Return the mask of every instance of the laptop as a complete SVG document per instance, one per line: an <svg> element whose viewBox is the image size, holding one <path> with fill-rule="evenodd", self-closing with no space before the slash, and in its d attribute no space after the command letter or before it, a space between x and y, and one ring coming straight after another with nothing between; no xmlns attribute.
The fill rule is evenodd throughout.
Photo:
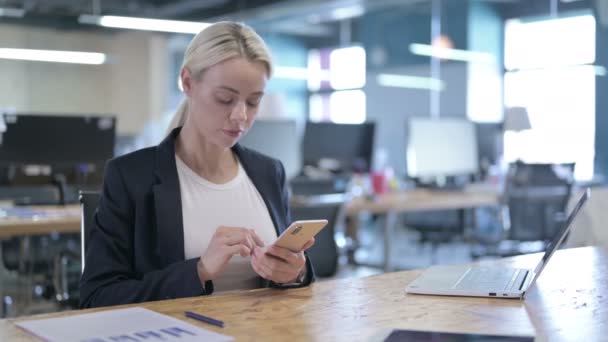
<svg viewBox="0 0 608 342"><path fill-rule="evenodd" d="M522 269L494 266L436 266L428 269L406 287L406 292L414 294L461 296L508 298L519 298L523 299L526 293L533 285L553 254L563 242L571 228L572 222L590 196L590 189L587 188L569 215L564 225L556 235L554 239L548 244L542 257L535 269Z"/></svg>

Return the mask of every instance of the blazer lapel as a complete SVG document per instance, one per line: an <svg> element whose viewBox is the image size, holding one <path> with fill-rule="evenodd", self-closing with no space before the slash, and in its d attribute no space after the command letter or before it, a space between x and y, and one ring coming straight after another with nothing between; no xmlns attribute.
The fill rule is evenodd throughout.
<svg viewBox="0 0 608 342"><path fill-rule="evenodd" d="M175 159L175 141L180 129L178 128L171 132L169 136L158 145L157 151L155 171L158 182L153 188L157 230L157 242L156 251L160 258L163 266L179 261L183 261L185 257L184 250L184 240L182 209L180 188Z"/></svg>
<svg viewBox="0 0 608 342"><path fill-rule="evenodd" d="M233 148L233 150L237 155L246 173L260 194L268 210L276 232L278 237L284 228L286 228L285 216L278 214L285 210L277 205L283 204L280 194L273 193L272 190L277 185L270 184L269 181L278 181L267 174L268 170L261 170L254 167L256 163L251 156L247 149L242 147L237 143Z"/></svg>

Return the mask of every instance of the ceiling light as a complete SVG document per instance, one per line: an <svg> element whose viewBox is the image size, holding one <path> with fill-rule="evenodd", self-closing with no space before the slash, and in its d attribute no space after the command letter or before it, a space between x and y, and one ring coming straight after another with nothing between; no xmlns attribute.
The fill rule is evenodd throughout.
<svg viewBox="0 0 608 342"><path fill-rule="evenodd" d="M21 9L11 8L0 8L0 17L6 17L21 18L25 15L25 10Z"/></svg>
<svg viewBox="0 0 608 342"><path fill-rule="evenodd" d="M382 86L391 87L395 87L430 90L440 91L444 90L445 86L444 80L437 79L425 77L411 76L392 74L379 74L376 79L378 83Z"/></svg>
<svg viewBox="0 0 608 342"><path fill-rule="evenodd" d="M210 25L209 23L184 21L166 20L133 17L115 16L104 16L82 15L78 19L79 23L84 24L100 25L104 27L128 29L167 32L193 34L197 34L202 30Z"/></svg>
<svg viewBox="0 0 608 342"><path fill-rule="evenodd" d="M496 59L493 55L489 53L457 49L449 48L424 44L413 43L409 45L410 52L417 55L433 57L450 60L454 60L468 62L476 62L490 64L495 63Z"/></svg>
<svg viewBox="0 0 608 342"><path fill-rule="evenodd" d="M352 18L359 17L365 13L364 7L360 5L352 5L354 6L342 7L333 9L330 13L330 17L335 20L339 21L340 20L350 19Z"/></svg>
<svg viewBox="0 0 608 342"><path fill-rule="evenodd" d="M106 60L106 55L102 53L68 51L52 50L21 49L7 48L0 48L0 59L24 60L29 61L55 62L60 63L89 64L96 65L103 64Z"/></svg>

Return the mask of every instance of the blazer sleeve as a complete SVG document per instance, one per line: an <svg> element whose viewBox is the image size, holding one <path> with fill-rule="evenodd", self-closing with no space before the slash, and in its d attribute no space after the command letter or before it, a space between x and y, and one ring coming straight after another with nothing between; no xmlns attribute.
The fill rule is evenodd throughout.
<svg viewBox="0 0 608 342"><path fill-rule="evenodd" d="M134 203L130 197L124 180L117 165L112 161L107 164L102 194L94 220L95 224L86 247L85 267L80 284L80 307L85 308L123 304L201 295L213 292L211 281L203 286L200 282L197 271L197 258L174 263L162 269L140 274L135 271L134 230Z"/></svg>
<svg viewBox="0 0 608 342"><path fill-rule="evenodd" d="M281 193L282 205L284 212L287 224L292 223L290 208L290 197L289 190L286 179L286 175L283 164L280 162L278 162L278 176L281 188ZM274 282L270 282L270 286L276 288L295 288L304 287L309 285L315 281L314 270L311 261L306 252L304 252L306 256L306 275L301 283L287 284L279 284Z"/></svg>

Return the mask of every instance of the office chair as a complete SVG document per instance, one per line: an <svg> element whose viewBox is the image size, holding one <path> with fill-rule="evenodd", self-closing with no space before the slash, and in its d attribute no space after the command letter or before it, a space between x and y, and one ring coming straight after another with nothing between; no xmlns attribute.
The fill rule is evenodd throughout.
<svg viewBox="0 0 608 342"><path fill-rule="evenodd" d="M67 297L62 295L60 284L61 284L62 269L68 269L72 264L65 262L65 255L77 255L77 249L78 243L75 237L78 234L49 234L51 235L16 237L2 242L2 262L5 269L17 275L16 289L4 288L2 297L12 305L6 303L4 310L6 315L14 311L13 307L19 308L19 314L27 314L33 308L29 305L34 304L34 300L53 300L62 307L70 307L77 302L67 301ZM8 293L14 293L15 297Z"/></svg>
<svg viewBox="0 0 608 342"><path fill-rule="evenodd" d="M43 296L49 298L48 292L49 288L52 267L53 265L51 260L52 250L56 248L53 237L49 236L37 236L33 237L15 237L2 241L2 261L4 268L8 271L16 273L19 280L23 280L26 283L20 282L19 287L20 297L29 296L25 291L32 291L35 286L40 285L43 289Z"/></svg>
<svg viewBox="0 0 608 342"><path fill-rule="evenodd" d="M346 192L348 184L350 180L350 175L336 175L329 178L323 178L317 179L304 176L297 176L290 180L289 185L291 190L294 195L316 195L340 193Z"/></svg>
<svg viewBox="0 0 608 342"><path fill-rule="evenodd" d="M86 247L86 243L88 240L94 227L94 215L97 209L99 203L100 195L99 191L79 191L79 199L81 206L81 271L83 271L85 265Z"/></svg>
<svg viewBox="0 0 608 342"><path fill-rule="evenodd" d="M333 194L313 195L305 196L301 195L293 197L290 205L292 220L302 220L327 219L328 223L326 227L318 233L315 239L315 243L308 251L308 255L315 271L315 274L320 277L328 277L332 276L337 272L339 253L335 240L336 225L340 220L342 213L342 209L347 198L346 194Z"/></svg>
<svg viewBox="0 0 608 342"><path fill-rule="evenodd" d="M82 190L78 192L81 209L80 251L68 250L64 250L57 254L54 259L54 273L53 282L55 293L55 298L59 304L68 307L77 307L79 300L79 283L81 274L84 269L85 260L86 242L90 236L92 228L94 227L94 215L98 205L100 194L96 191L86 191Z"/></svg>
<svg viewBox="0 0 608 342"><path fill-rule="evenodd" d="M434 264L437 262L437 250L441 244L450 242L459 237L463 237L466 218L465 209L459 210L438 210L408 213L404 215L403 223L409 229L418 232L420 235L418 242L421 246L430 245L431 251L431 263Z"/></svg>
<svg viewBox="0 0 608 342"><path fill-rule="evenodd" d="M525 164L520 162L512 165L507 180L505 196L509 211L510 225L508 232L508 239L519 241L550 241L558 231L564 219L567 204L570 197L573 180L574 163L557 165L547 164Z"/></svg>
<svg viewBox="0 0 608 342"><path fill-rule="evenodd" d="M15 237L1 241L2 266L8 271L16 275L17 281L15 290L9 287L3 287L3 297L5 301L5 316L9 311L13 311L13 306L22 305L25 309L29 306L34 298L51 299L53 294L53 256L64 248L64 244L71 244L70 240L57 234L52 235L32 236L23 236ZM55 187L46 185L14 185L9 186L0 186L0 200L10 200L17 204L57 203L59 197ZM14 293L16 301L9 295L7 289Z"/></svg>
<svg viewBox="0 0 608 342"><path fill-rule="evenodd" d="M571 194L573 182L574 163L566 164L528 164L521 162L517 162L509 166L503 199L503 205L507 213L504 221L504 233L502 238L497 241L485 241L486 251L477 256L488 255L511 256L526 253L538 252L544 249L547 243L551 241L564 223L567 204ZM534 244L530 242L539 242Z"/></svg>

